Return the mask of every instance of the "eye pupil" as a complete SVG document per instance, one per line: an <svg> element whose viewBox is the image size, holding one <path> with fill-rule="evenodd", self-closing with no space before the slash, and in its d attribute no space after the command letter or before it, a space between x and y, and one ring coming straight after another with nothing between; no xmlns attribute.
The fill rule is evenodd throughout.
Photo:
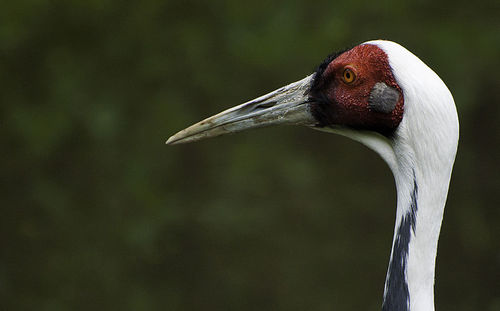
<svg viewBox="0 0 500 311"><path fill-rule="evenodd" d="M343 79L345 83L351 83L355 80L355 76L353 72L349 69L346 69L343 74Z"/></svg>

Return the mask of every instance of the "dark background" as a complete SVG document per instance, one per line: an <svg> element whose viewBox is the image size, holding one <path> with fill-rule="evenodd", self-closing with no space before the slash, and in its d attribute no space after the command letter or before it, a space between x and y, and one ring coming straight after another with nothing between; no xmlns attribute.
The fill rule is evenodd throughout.
<svg viewBox="0 0 500 311"><path fill-rule="evenodd" d="M0 6L0 198L0 308L6 310L380 310L395 215L395 192L392 175L383 161L366 147L344 138L299 127L270 128L179 146L164 146L166 138L200 119L307 76L330 52L377 38L395 40L416 54L440 75L453 93L460 116L461 137L439 245L435 290L437 310L500 310L499 178L500 142L500 1L417 1L412 4L401 1L195 1L61 1L4 1Z"/></svg>

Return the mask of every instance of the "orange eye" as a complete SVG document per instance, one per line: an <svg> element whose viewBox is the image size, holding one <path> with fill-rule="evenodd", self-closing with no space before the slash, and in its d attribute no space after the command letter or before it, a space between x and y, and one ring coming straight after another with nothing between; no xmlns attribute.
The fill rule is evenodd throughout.
<svg viewBox="0 0 500 311"><path fill-rule="evenodd" d="M355 81L356 76L352 69L346 68L343 73L343 77L342 75L343 80L346 84L350 84Z"/></svg>

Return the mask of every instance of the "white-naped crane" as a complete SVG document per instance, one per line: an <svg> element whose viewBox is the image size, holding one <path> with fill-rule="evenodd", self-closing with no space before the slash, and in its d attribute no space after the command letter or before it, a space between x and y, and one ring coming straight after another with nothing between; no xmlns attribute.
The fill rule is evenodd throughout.
<svg viewBox="0 0 500 311"><path fill-rule="evenodd" d="M424 311L434 310L434 290L435 264L439 234L459 137L459 123L453 96L438 75L413 54L399 44L389 41L377 40L363 43L348 50L330 55L318 68L316 72L299 81L292 83L270 93L210 117L179 132L168 139L167 144L187 143L201 139L254 128L280 124L304 125L316 129L346 136L365 144L376 152L386 161L393 173L397 189L397 206L393 240L382 305L382 311Z"/></svg>

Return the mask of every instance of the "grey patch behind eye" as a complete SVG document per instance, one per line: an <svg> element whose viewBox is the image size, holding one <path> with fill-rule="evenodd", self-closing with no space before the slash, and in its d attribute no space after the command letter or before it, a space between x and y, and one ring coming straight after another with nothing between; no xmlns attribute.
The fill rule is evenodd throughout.
<svg viewBox="0 0 500 311"><path fill-rule="evenodd" d="M394 109L399 99L399 92L395 89L386 85L384 82L379 82L375 84L370 93L369 100L369 107L373 110L378 112L387 113L391 113Z"/></svg>

